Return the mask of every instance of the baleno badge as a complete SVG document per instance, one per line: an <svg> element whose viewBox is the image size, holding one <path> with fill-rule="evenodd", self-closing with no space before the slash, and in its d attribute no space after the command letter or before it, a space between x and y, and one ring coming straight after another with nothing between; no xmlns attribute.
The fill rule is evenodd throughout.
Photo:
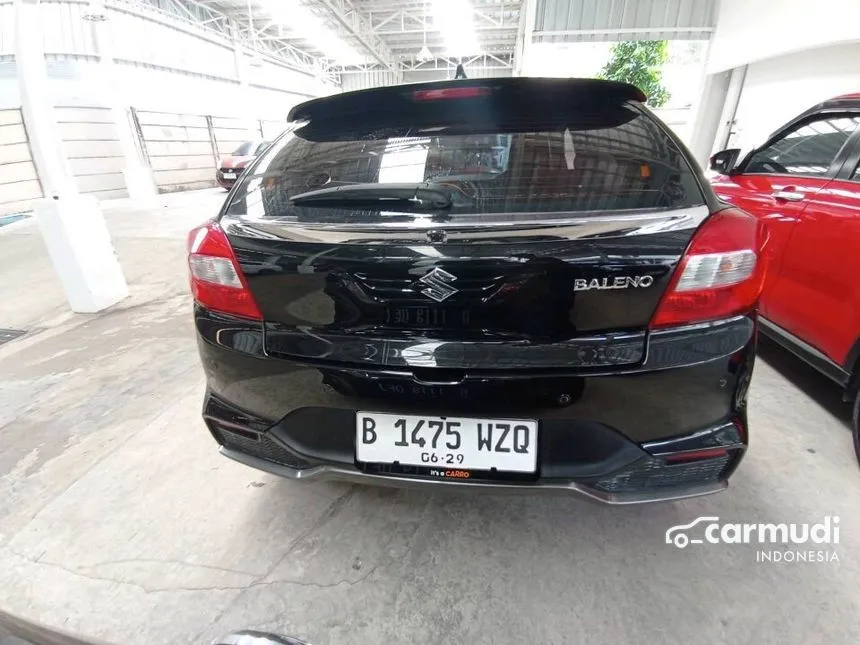
<svg viewBox="0 0 860 645"><path fill-rule="evenodd" d="M424 287L421 291L422 294L438 302L442 302L459 291L450 284L458 279L457 277L437 267L419 279L420 286Z"/></svg>
<svg viewBox="0 0 860 645"><path fill-rule="evenodd" d="M654 280L653 276L647 275L642 276L618 276L613 278L574 279L574 291L601 290L636 288L646 288L652 286Z"/></svg>

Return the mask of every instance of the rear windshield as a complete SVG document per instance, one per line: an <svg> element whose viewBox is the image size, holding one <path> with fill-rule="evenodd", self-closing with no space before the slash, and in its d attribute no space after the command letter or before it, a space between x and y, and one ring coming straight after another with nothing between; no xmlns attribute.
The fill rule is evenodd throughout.
<svg viewBox="0 0 860 645"><path fill-rule="evenodd" d="M228 213L321 220L332 210L341 218L346 210L360 214L350 203L307 206L292 204L290 198L313 190L358 184L419 184L443 190L452 197L452 214L554 213L681 208L705 203L700 188L683 153L654 120L634 105L617 105L613 110L543 123L532 118L503 124L448 123L406 127L352 127L342 124L299 123L275 142L246 176L228 208ZM376 210L397 211L396 205L381 205ZM363 203L360 213L375 209Z"/></svg>
<svg viewBox="0 0 860 645"><path fill-rule="evenodd" d="M232 153L233 156L245 156L249 155L251 151L254 144L251 142L244 142L236 149Z"/></svg>

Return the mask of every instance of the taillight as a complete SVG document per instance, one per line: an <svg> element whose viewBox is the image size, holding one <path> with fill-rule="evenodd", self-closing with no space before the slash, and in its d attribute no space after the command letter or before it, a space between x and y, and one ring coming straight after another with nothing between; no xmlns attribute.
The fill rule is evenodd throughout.
<svg viewBox="0 0 860 645"><path fill-rule="evenodd" d="M226 235L217 222L211 221L191 231L188 237L188 246L191 289L195 301L210 310L257 320L264 319L250 291L236 259L235 254Z"/></svg>
<svg viewBox="0 0 860 645"><path fill-rule="evenodd" d="M650 328L661 327L713 320L749 312L756 306L763 285L765 265L762 255L764 235L759 222L753 217L739 210L730 208L711 215L695 234L651 320Z"/></svg>
<svg viewBox="0 0 860 645"><path fill-rule="evenodd" d="M466 86L464 87L454 87L422 90L414 91L412 95L414 101L431 101L453 99L476 98L490 95L492 91L489 87L475 86Z"/></svg>

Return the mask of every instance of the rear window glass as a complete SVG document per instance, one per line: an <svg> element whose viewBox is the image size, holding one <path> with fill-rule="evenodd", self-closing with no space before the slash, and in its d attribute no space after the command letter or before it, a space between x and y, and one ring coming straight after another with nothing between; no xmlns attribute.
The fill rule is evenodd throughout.
<svg viewBox="0 0 860 645"><path fill-rule="evenodd" d="M249 155L253 145L255 145L251 142L244 142L236 149L232 153L233 156L245 156Z"/></svg>
<svg viewBox="0 0 860 645"><path fill-rule="evenodd" d="M349 204L293 205L290 197L316 190L358 184L422 184L443 190L453 196L452 214L556 213L640 209L673 209L703 204L704 196L682 152L649 115L632 106L617 106L609 120L601 115L543 123L524 121L496 125L474 124L423 125L419 127L331 129L307 122L299 124L275 142L252 169L235 195L227 212L277 217L292 216L311 220L324 218L326 211L337 211L340 216L356 207ZM397 211L396 206L381 206L376 210ZM370 210L365 203L360 212Z"/></svg>

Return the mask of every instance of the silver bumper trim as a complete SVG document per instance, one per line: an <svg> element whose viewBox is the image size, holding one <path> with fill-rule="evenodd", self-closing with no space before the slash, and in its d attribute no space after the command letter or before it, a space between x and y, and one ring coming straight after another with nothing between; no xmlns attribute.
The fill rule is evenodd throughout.
<svg viewBox="0 0 860 645"><path fill-rule="evenodd" d="M727 489L728 483L724 481L689 487L660 489L646 492L626 493L610 493L597 490L572 481L513 484L442 479L438 480L406 477L391 477L364 473L360 471L340 467L324 465L303 469L295 469L261 459L221 446L220 453L233 460L253 468L292 480L337 481L401 488L438 488L442 485L450 490L460 488L497 493L524 493L529 494L542 493L573 493L601 503L613 505L626 505L679 500L717 493Z"/></svg>

